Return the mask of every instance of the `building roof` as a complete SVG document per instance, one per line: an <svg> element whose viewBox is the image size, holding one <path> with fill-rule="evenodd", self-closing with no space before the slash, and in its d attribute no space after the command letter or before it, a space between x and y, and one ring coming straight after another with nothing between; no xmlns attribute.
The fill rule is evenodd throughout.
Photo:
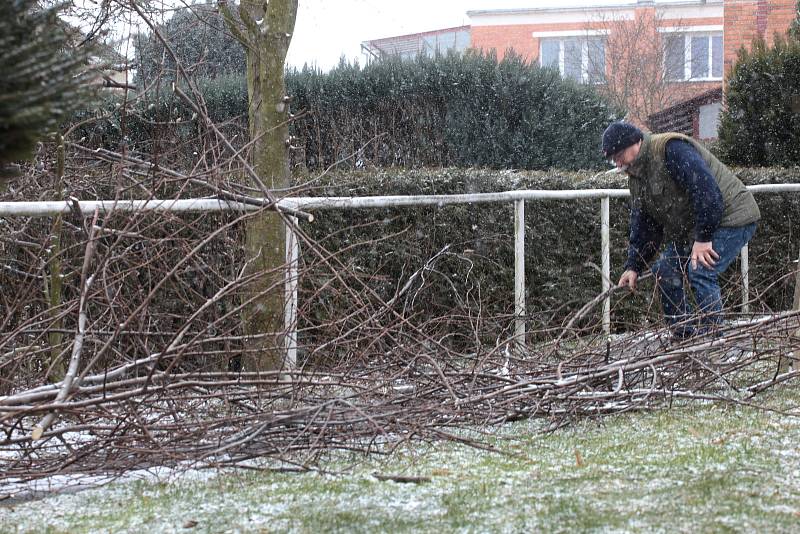
<svg viewBox="0 0 800 534"><path fill-rule="evenodd" d="M474 17L498 15L519 15L532 14L546 12L567 12L598 11L628 9L644 5L657 5L661 7L704 5L722 5L724 0L673 0L663 1L643 0L635 0L628 2L623 2L616 4L590 6L584 5L561 6L557 7L536 7L514 8L469 10L466 14L470 17Z"/></svg>
<svg viewBox="0 0 800 534"><path fill-rule="evenodd" d="M459 51L465 49L469 46L469 34L470 26L459 26L416 33L387 37L361 42L362 51L372 57L378 57L390 55L398 55L404 57L414 56L418 54L430 54L453 49Z"/></svg>

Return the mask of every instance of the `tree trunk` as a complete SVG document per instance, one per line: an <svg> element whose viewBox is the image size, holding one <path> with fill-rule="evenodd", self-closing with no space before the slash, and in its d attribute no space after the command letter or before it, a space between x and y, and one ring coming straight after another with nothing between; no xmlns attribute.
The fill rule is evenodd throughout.
<svg viewBox="0 0 800 534"><path fill-rule="evenodd" d="M63 222L62 215L57 215L53 223L48 250L48 266L49 276L44 277L45 285L45 294L49 306L48 310L51 320L48 338L50 350L48 379L52 382L62 381L66 372L64 361L60 355L62 350L63 334L63 320L60 316L62 300L62 290L61 237ZM54 190L58 192L63 191L63 181L65 165L65 149L63 137L59 133L58 140Z"/></svg>
<svg viewBox="0 0 800 534"><path fill-rule="evenodd" d="M290 178L288 159L288 118L289 108L284 79L284 64L296 20L298 0L279 0L263 1L243 0L239 9L241 25L235 34L244 45L247 53L247 75L249 106L249 126L251 138L256 140L253 146L253 166L263 185L270 189L280 189L289 186ZM242 362L246 370L270 370L280 368L284 358L283 326L285 259L285 230L282 218L275 212L266 212L249 218L246 229L246 246L249 275L255 278L242 298L249 302L243 310L244 333L255 338ZM226 18L230 27L234 19L228 11ZM256 188L260 184L249 184Z"/></svg>

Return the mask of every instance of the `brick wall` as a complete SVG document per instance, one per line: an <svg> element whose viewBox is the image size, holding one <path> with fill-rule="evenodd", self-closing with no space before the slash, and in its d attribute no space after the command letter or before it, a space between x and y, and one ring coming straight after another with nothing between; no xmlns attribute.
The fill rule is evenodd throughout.
<svg viewBox="0 0 800 534"><path fill-rule="evenodd" d="M759 37L763 38L769 43L773 42L775 33L784 34L796 16L796 0L726 0L724 4L724 61L726 75L736 58L738 51L742 46L749 48L754 38Z"/></svg>
<svg viewBox="0 0 800 534"><path fill-rule="evenodd" d="M507 50L512 48L527 60L532 61L538 57L538 39L536 43L531 36L534 27L527 25L514 25L512 26L480 26L471 28L471 47L486 51L495 50L499 59L503 58Z"/></svg>

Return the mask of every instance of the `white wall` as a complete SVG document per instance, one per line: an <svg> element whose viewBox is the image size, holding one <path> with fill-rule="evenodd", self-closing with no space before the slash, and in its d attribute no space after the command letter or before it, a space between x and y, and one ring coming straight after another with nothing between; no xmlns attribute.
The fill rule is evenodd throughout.
<svg viewBox="0 0 800 534"><path fill-rule="evenodd" d="M699 139L715 139L718 137L719 115L721 111L721 103L713 103L704 105L699 108Z"/></svg>

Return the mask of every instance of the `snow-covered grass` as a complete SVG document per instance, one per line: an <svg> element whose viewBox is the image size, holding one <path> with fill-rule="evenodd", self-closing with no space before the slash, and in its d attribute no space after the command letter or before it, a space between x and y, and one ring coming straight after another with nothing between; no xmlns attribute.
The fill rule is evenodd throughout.
<svg viewBox="0 0 800 534"><path fill-rule="evenodd" d="M639 531L792 531L800 522L800 418L743 406L695 403L666 410L588 421L542 436L539 421L518 422L495 429L490 439L507 454L501 455L449 444L415 445L386 458L334 455L324 466L343 475L241 471L212 474L205 472L160 481L144 480L113 483L103 487L24 502L0 503L0 532L91 532L406 532ZM759 400L776 409L791 409L800 403L795 384L790 384ZM431 482L415 484L379 480L374 474L428 477Z"/></svg>

